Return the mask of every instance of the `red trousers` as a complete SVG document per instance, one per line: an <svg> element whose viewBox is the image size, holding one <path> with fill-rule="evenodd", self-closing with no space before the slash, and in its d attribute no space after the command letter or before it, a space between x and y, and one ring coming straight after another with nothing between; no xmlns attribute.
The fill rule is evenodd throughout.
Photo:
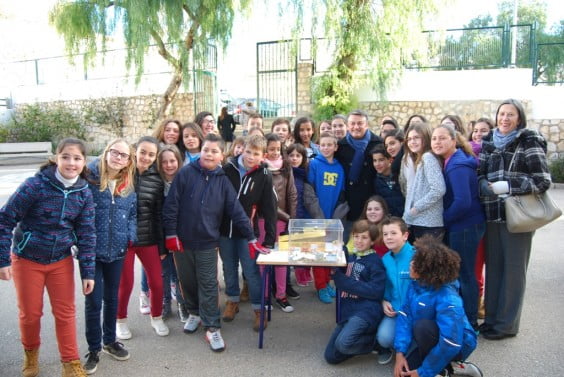
<svg viewBox="0 0 564 377"><path fill-rule="evenodd" d="M482 297L484 296L485 274L484 270L485 262L485 253L484 238L482 238L479 243L476 256L475 273L479 288L479 296Z"/></svg>
<svg viewBox="0 0 564 377"><path fill-rule="evenodd" d="M76 330L76 323L74 271L73 258L70 256L58 262L44 265L17 256L12 253L12 269L19 311L19 324L22 342L24 349L29 350L39 349L41 341L40 337L41 319L43 312L43 299L45 287L48 293L53 315L55 319L55 330L61 361L66 362L79 359Z"/></svg>
<svg viewBox="0 0 564 377"><path fill-rule="evenodd" d="M328 283L330 282L331 278L330 271L332 270L328 267L314 267L312 268L313 272L313 275L315 287L316 290L318 290L326 288Z"/></svg>
<svg viewBox="0 0 564 377"><path fill-rule="evenodd" d="M162 271L161 262L157 245L152 245L148 246L134 246L128 248L124 262L120 283L118 294L118 306L117 319L127 318L127 312L130 296L133 288L134 276L134 267L135 255L137 255L145 270L150 291L150 295L151 317L158 317L162 315L163 301L163 292Z"/></svg>

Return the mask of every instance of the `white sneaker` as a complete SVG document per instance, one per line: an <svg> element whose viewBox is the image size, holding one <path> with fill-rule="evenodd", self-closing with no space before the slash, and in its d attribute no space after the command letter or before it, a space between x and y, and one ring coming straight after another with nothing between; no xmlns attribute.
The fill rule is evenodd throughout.
<svg viewBox="0 0 564 377"><path fill-rule="evenodd" d="M139 297L139 309L141 313L145 315L150 314L150 302L148 296L143 292L142 291Z"/></svg>
<svg viewBox="0 0 564 377"><path fill-rule="evenodd" d="M117 319L116 324L116 337L121 340L127 340L132 338L132 334L128 326L127 322L127 318L122 318L124 319Z"/></svg>
<svg viewBox="0 0 564 377"><path fill-rule="evenodd" d="M158 317L151 317L151 325L159 336L165 336L169 335L169 329L164 322L161 315Z"/></svg>
<svg viewBox="0 0 564 377"><path fill-rule="evenodd" d="M225 347L225 344L220 332L220 330L215 328L209 328L206 332L206 339L210 345L210 348L215 352L220 352L224 351Z"/></svg>
<svg viewBox="0 0 564 377"><path fill-rule="evenodd" d="M465 376L476 377L483 377L483 372L474 364L469 362L451 361L451 366L453 370L453 375Z"/></svg>
<svg viewBox="0 0 564 377"><path fill-rule="evenodd" d="M193 333L197 330L201 323L201 319L199 316L195 315L189 314L188 318L184 326L184 332L187 333Z"/></svg>

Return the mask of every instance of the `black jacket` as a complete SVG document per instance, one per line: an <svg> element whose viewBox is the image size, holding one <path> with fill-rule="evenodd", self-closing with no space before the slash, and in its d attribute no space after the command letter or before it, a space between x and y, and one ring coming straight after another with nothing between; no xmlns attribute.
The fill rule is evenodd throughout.
<svg viewBox="0 0 564 377"><path fill-rule="evenodd" d="M135 177L135 189L137 196L137 242L134 243L135 246L141 246L158 245L160 254L166 254L166 250L164 247L164 242L162 222L162 211L164 195L164 183L156 168L156 162L140 175L137 171Z"/></svg>
<svg viewBox="0 0 564 377"><path fill-rule="evenodd" d="M238 198L247 216L256 224L259 211L264 220L265 235L264 244L265 247L273 248L275 243L276 237L277 205L277 199L272 180L272 176L266 165L262 164L246 172L242 179L241 178L237 164L237 159L231 159L223 168L227 176L238 194ZM245 238L233 225L232 218L224 217L220 231L221 235L225 237L236 238Z"/></svg>
<svg viewBox="0 0 564 377"><path fill-rule="evenodd" d="M227 116L222 119L218 117L218 121L217 125L222 137L226 142L230 142L233 141L233 135L236 128L236 123L232 115L231 114L227 114Z"/></svg>
<svg viewBox="0 0 564 377"><path fill-rule="evenodd" d="M355 152L354 148L347 142L346 137L342 139L338 142L338 149L335 156L342 165L345 171L346 182L345 185L345 198L349 205L350 209L347 215L347 220L352 221L358 220L360 216L366 201L370 196L375 194L373 187L373 183L375 172L373 167L371 151L378 145L382 144L382 139L368 130L372 134L364 154L364 161L360 176L357 182L355 183L349 181L349 174Z"/></svg>

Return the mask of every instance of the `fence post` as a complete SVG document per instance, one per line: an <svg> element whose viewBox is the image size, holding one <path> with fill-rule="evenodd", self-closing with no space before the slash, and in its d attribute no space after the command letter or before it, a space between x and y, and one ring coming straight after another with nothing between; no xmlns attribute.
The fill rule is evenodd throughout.
<svg viewBox="0 0 564 377"><path fill-rule="evenodd" d="M502 62L501 62L503 67L509 67L510 57L511 34L511 30L510 27L508 23L505 23L503 31L502 44Z"/></svg>
<svg viewBox="0 0 564 377"><path fill-rule="evenodd" d="M535 56L536 56L537 45L536 38L536 31L538 26L537 21L533 21L533 22L530 28L530 36L529 47L530 45L529 54L529 60L532 66L533 66Z"/></svg>

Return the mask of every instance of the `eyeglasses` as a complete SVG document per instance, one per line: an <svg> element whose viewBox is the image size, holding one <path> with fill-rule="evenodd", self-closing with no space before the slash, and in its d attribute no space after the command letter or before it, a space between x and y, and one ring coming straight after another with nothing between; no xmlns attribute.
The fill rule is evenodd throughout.
<svg viewBox="0 0 564 377"><path fill-rule="evenodd" d="M109 152L111 156L115 158L119 158L123 160L128 160L130 157L130 155L126 153L122 153L114 149L110 149Z"/></svg>

